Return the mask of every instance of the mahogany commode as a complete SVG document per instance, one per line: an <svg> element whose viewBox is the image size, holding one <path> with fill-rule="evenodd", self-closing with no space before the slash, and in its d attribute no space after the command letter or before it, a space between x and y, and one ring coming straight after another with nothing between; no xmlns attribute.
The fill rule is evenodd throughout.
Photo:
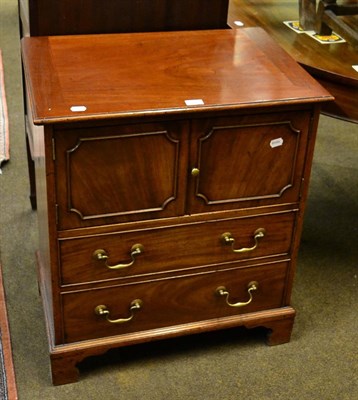
<svg viewBox="0 0 358 400"><path fill-rule="evenodd" d="M86 357L103 353L112 348L188 334L239 326L269 328L268 344L289 342L295 314L290 298L303 218L320 105L333 98L259 28L227 30L23 38L22 49L29 107L33 123L44 127L33 129L40 237L38 254L39 280L48 334L53 382L59 384L74 382L78 377L77 364Z"/></svg>

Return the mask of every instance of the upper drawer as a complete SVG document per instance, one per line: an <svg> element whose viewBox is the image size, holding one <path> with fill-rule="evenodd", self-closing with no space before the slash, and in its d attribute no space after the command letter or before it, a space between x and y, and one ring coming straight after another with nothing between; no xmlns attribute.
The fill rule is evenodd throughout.
<svg viewBox="0 0 358 400"><path fill-rule="evenodd" d="M79 284L83 283L157 274L167 273L174 270L194 268L200 266L216 265L237 261L279 255L287 255L290 251L295 219L295 212L286 212L281 214L196 223L174 227L160 227L155 229L102 235L75 239L63 239L59 241L61 269L61 285Z"/></svg>
<svg viewBox="0 0 358 400"><path fill-rule="evenodd" d="M138 283L62 294L64 329L64 342L68 343L77 341L102 337L147 331L151 335L150 330L165 327L175 329L175 325L189 324L193 322L215 319L219 327L221 318L252 312L280 307L284 305L284 295L287 267L288 262L282 262L248 268L234 268L223 271L207 271L199 275L165 279L160 279L145 283ZM217 289L225 287L228 297ZM234 307L229 304L246 303ZM254 291L251 285L256 281ZM251 293L252 299L249 303Z"/></svg>

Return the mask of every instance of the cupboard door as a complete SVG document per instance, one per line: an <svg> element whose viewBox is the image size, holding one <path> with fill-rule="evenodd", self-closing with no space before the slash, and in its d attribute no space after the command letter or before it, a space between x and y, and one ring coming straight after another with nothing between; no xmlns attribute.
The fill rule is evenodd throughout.
<svg viewBox="0 0 358 400"><path fill-rule="evenodd" d="M308 135L310 116L310 112L288 112L213 119L209 120L194 120L192 126L192 145L190 165L192 173L189 198L189 212L194 213L259 206L273 204L297 202L299 198Z"/></svg>
<svg viewBox="0 0 358 400"><path fill-rule="evenodd" d="M184 213L184 196L186 187L187 154L187 123L178 121L166 124L157 123L62 130L54 131L54 148L59 229L64 229L157 218L179 215Z"/></svg>

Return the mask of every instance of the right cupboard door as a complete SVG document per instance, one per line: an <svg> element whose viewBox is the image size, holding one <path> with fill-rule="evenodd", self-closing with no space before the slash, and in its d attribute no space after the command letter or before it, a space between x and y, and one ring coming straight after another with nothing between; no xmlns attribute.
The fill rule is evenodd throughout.
<svg viewBox="0 0 358 400"><path fill-rule="evenodd" d="M261 206L275 204L294 203L299 201L303 172L304 168L311 113L306 111L282 113L268 113L256 115L246 115L235 117L225 117L203 120L197 119L192 122L192 128L190 164L191 171L189 203L189 214Z"/></svg>

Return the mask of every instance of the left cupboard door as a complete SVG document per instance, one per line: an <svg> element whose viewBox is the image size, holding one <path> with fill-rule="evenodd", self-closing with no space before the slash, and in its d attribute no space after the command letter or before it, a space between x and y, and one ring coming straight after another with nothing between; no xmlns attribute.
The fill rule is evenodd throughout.
<svg viewBox="0 0 358 400"><path fill-rule="evenodd" d="M184 214L188 149L188 123L184 121L175 121L168 123L155 123L69 128L54 129L53 148L56 176L56 186L58 206L58 229L61 230L175 216Z"/></svg>

